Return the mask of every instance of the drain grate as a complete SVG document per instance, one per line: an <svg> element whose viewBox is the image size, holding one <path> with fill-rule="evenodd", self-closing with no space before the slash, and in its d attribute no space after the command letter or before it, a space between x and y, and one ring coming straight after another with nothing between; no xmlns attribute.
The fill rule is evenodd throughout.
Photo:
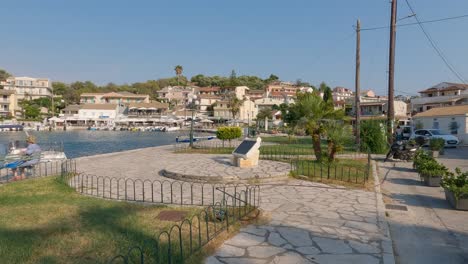
<svg viewBox="0 0 468 264"><path fill-rule="evenodd" d="M387 204L385 205L386 209L392 210L407 211L408 211L407 206L392 204Z"/></svg>

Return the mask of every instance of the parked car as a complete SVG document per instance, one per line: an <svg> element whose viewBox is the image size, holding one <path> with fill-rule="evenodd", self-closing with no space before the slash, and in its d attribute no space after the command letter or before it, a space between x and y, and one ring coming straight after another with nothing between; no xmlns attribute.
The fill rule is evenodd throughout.
<svg viewBox="0 0 468 264"><path fill-rule="evenodd" d="M456 136L445 133L440 130L436 129L418 129L420 130L415 130L410 139L423 138L426 142L427 145L431 138L441 138L445 140L445 147L455 147L459 144L459 140Z"/></svg>
<svg viewBox="0 0 468 264"><path fill-rule="evenodd" d="M409 126L404 126L400 127L402 128L402 139L405 140L411 139L410 138L413 133L413 127Z"/></svg>

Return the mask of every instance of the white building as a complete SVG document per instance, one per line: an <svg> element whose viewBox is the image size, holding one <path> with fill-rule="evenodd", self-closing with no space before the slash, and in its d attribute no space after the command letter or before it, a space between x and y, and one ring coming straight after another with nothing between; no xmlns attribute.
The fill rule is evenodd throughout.
<svg viewBox="0 0 468 264"><path fill-rule="evenodd" d="M233 117L232 113L231 108L228 101L218 101L214 109L214 115L215 119L220 119L229 120L234 119L243 121L247 122L247 121L255 119L258 113L258 109L256 105L253 101L249 100L244 100L241 105L237 116Z"/></svg>
<svg viewBox="0 0 468 264"><path fill-rule="evenodd" d="M51 97L52 95L51 81L49 79L45 78L18 77L17 77L8 77L7 80L1 83L5 90L15 91L17 101L24 99L31 100L36 99L44 97Z"/></svg>
<svg viewBox="0 0 468 264"><path fill-rule="evenodd" d="M422 127L422 129L439 129L447 133L452 134L458 137L462 142L462 144L468 144L468 104L460 105L444 107L433 108L424 112L416 114L413 118L413 124L417 127Z"/></svg>
<svg viewBox="0 0 468 264"><path fill-rule="evenodd" d="M423 112L431 109L431 108L447 106L459 105L468 104L468 84L451 83L447 82L443 82L425 90L419 92L421 97L411 99L411 112L416 113Z"/></svg>
<svg viewBox="0 0 468 264"><path fill-rule="evenodd" d="M272 109L274 105L279 106L284 103L287 104L294 103L294 99L290 98L283 99L275 98L262 98L254 101L259 111L266 108L268 109Z"/></svg>
<svg viewBox="0 0 468 264"><path fill-rule="evenodd" d="M79 119L83 119L108 120L115 119L117 116L119 112L119 105L117 104L86 104L81 106L81 107L78 111L78 115Z"/></svg>

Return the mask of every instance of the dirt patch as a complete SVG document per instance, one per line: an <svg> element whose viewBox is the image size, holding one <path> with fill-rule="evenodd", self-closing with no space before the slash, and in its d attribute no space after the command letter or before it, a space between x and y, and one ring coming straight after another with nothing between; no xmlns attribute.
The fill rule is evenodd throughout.
<svg viewBox="0 0 468 264"><path fill-rule="evenodd" d="M166 211L161 211L156 218L160 220L166 221L170 221L175 222L184 220L187 214L188 213L184 211L170 210L164 210Z"/></svg>

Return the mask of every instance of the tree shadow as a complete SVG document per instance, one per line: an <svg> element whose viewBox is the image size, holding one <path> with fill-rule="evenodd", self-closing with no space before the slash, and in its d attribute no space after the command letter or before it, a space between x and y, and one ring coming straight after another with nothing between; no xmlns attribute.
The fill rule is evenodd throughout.
<svg viewBox="0 0 468 264"><path fill-rule="evenodd" d="M388 179L387 181L395 184L406 185L422 185L422 182L420 180L407 178L397 178L395 179Z"/></svg>
<svg viewBox="0 0 468 264"><path fill-rule="evenodd" d="M403 204L410 205L410 206L430 208L449 209L453 209L449 203L446 199L438 197L430 196L431 195L413 194L389 194L388 196L394 200L396 200Z"/></svg>

